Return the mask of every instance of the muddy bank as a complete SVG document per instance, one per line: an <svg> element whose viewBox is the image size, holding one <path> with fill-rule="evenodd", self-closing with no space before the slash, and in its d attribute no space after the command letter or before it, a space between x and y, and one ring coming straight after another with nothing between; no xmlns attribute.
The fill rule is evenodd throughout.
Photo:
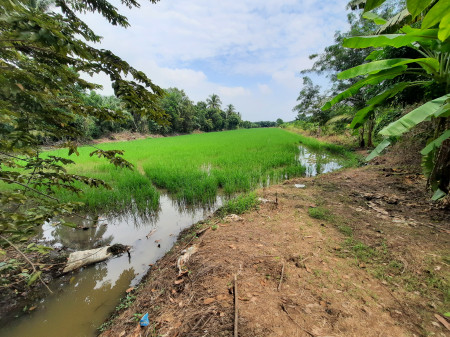
<svg viewBox="0 0 450 337"><path fill-rule="evenodd" d="M126 301L111 321L102 326L102 336L233 336L236 309L234 299L234 277L237 276L238 329L240 336L425 336L431 334L447 336L449 332L440 320L445 312L449 312L450 216L448 205L432 203L425 192L425 181L419 173L381 161L377 165L345 170L313 178L294 179L259 191L261 197L274 202L261 203L259 209L244 214L241 221L227 221L214 217L190 229L164 258L155 264L143 283L132 291L133 301ZM175 262L183 249L194 244L199 248L187 264L187 272L179 277ZM143 329L138 327L137 319L148 311L151 325ZM200 237L194 235L206 229ZM307 186L298 189L294 184Z"/></svg>

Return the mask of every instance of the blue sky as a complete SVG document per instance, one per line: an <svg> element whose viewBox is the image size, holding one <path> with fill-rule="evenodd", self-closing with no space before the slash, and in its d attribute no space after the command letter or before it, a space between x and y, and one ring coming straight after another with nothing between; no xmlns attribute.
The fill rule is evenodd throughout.
<svg viewBox="0 0 450 337"><path fill-rule="evenodd" d="M131 10L117 6L128 17L131 27L126 29L112 26L97 15L86 15L84 19L98 35L104 36L99 47L109 49L149 76L154 82L164 88L177 87L184 90L193 101L205 100L212 93L219 94L224 105L233 104L245 120L293 120L296 114L292 110L302 85L300 70L308 68L313 64L308 55L322 52L325 47L332 43L335 30L347 30L346 13L347 0L328 1L298 0L241 0L237 1L191 0L163 0L156 5L143 1L141 8ZM103 94L113 94L106 76L98 76L93 79L104 86ZM321 84L327 84L322 78Z"/></svg>

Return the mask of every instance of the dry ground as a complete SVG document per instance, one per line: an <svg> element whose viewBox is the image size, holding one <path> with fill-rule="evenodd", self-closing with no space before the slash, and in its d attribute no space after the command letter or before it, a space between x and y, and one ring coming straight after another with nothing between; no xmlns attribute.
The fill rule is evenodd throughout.
<svg viewBox="0 0 450 337"><path fill-rule="evenodd" d="M416 173L393 167L392 163L380 162L376 165L341 171L313 178L296 179L259 191L259 196L270 201L260 205L259 209L244 214L241 221L226 221L213 217L185 232L171 252L154 266L143 284L135 290L137 298L129 308L116 314L116 318L106 327L103 336L233 336L235 311L234 296L234 278L237 274L238 336L450 336L447 321L441 322L443 313L449 311L450 239L450 212L447 205L431 204L424 192L424 179ZM178 278L176 262L181 250L194 244L200 248L187 263L188 272ZM151 326L140 329L135 316L149 312ZM293 184L305 184L306 188L296 188Z"/></svg>

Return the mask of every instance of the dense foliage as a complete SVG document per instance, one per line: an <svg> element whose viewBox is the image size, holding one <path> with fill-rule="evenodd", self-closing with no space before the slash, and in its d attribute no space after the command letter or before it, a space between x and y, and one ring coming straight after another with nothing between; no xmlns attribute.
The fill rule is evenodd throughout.
<svg viewBox="0 0 450 337"><path fill-rule="evenodd" d="M77 1L56 0L52 2L17 0L11 0L0 3L0 174L0 180L11 188L1 188L0 234L12 233L11 239L25 239L34 227L55 216L71 213L79 204L70 202L61 203L55 195L55 191L62 188L75 193L81 190L73 184L80 183L92 186L107 186L101 180L67 173L65 166L72 163L71 159L54 156L41 157L41 143L50 140L63 140L70 153L77 153L77 146L72 140L82 137L84 130L80 125L90 128L89 123L98 123L100 128L108 128L107 123L115 124L126 123L129 114L144 117L162 125L167 124L167 116L156 103L164 96L164 91L156 85L145 75L109 51L92 47L100 38L77 15L87 11L99 13L113 25L128 27L127 19L119 13L115 7L106 1L87 0ZM109 102L87 102L94 97L85 97L84 92L100 87L79 77L81 71L87 73L103 73L109 76L117 99ZM117 166L132 167L121 157L122 151L97 149L90 154L106 158ZM122 0L129 7L139 7L139 3L134 0Z"/></svg>
<svg viewBox="0 0 450 337"><path fill-rule="evenodd" d="M364 129L367 129L367 145L372 147L372 135L374 130L379 130L379 134L385 137L378 146L367 159L371 159L406 132L423 121L428 121L433 125L431 133L427 135L429 145L422 150L424 171L429 185L434 192L434 199L440 198L449 192L450 182L450 139L449 107L450 69L450 6L448 1L418 1L408 0L405 9L391 1L354 1L349 4L354 10L359 6L365 9L357 19L353 14L349 15L351 26L349 33L337 33L334 45L327 47L324 54L311 56L318 59L311 70L305 72L329 72L334 85L327 102L319 110L318 106L325 99L319 95L320 89L309 80L305 80L304 87L299 96L300 104L293 109L299 112L297 120L316 123L319 127L350 120L350 129L360 130L360 146L365 146ZM402 106L416 102L420 106L399 119Z"/></svg>

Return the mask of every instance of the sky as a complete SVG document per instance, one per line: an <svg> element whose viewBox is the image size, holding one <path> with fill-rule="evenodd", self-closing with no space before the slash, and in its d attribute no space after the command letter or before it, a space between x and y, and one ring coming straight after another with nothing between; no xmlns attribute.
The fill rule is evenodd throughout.
<svg viewBox="0 0 450 337"><path fill-rule="evenodd" d="M118 0L111 0L128 19L131 26L127 28L112 26L99 15L87 14L82 17L96 33L104 38L96 47L110 50L136 68L146 73L153 82L163 88L176 87L185 91L193 102L204 100L215 92L221 99L224 105L233 104L244 120L257 121L282 119L286 121L294 120L296 113L292 111L302 85L301 70L310 68L313 62L309 59L309 55L323 52L324 48L332 43L335 30L348 30L346 5L349 0L249 0L227 1L201 0L163 0L157 4L141 1L141 7L130 10L118 5ZM99 93L107 95L114 94L107 76L96 76L92 80L105 88ZM325 78L315 78L320 85L327 86Z"/></svg>

